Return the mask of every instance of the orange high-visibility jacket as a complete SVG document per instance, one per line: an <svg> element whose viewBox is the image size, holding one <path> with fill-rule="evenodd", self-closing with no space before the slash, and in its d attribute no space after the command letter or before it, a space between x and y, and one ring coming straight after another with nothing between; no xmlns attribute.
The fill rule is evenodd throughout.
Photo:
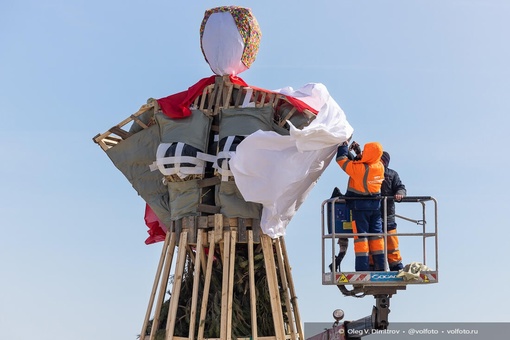
<svg viewBox="0 0 510 340"><path fill-rule="evenodd" d="M384 167L380 160L383 152L383 149L380 143L376 142L370 142L365 144L361 160L351 160L347 158L348 150L347 146L341 146L339 147L336 160L339 165L349 176L347 192L348 191L361 195L370 195L379 194L380 192L381 185L384 179Z"/></svg>

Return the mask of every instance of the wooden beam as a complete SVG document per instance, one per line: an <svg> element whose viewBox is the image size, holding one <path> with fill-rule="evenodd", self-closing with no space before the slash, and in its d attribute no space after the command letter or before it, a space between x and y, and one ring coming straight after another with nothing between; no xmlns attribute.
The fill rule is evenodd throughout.
<svg viewBox="0 0 510 340"><path fill-rule="evenodd" d="M189 340L194 340L195 338L196 310L198 299L198 291L200 279L200 273L201 265L199 260L203 251L203 244L202 246L204 231L200 229L198 232L196 248L196 259L194 267L193 282L192 298L191 307L190 317L189 334L188 333Z"/></svg>
<svg viewBox="0 0 510 340"><path fill-rule="evenodd" d="M151 314L152 313L153 305L161 277L161 275L167 252L167 248L169 243L170 237L170 233L167 233L162 249L154 281L151 293L150 295L149 302L146 312L142 328L141 335L145 335Z"/></svg>
<svg viewBox="0 0 510 340"><path fill-rule="evenodd" d="M280 272L280 281L282 286L287 314L287 318L290 330L291 340L297 340L296 333L296 327L294 318L293 309L291 302L289 289L285 267L285 264L283 256L280 242L280 238L275 240L276 255L278 262L278 268Z"/></svg>
<svg viewBox="0 0 510 340"><path fill-rule="evenodd" d="M208 237L209 241L209 249L207 262L207 266L205 274L205 281L203 291L201 310L200 314L199 323L198 336L198 340L204 340L205 319L207 310L208 299L210 287L211 280L212 268L214 258L215 248L215 239L212 232L210 232Z"/></svg>
<svg viewBox="0 0 510 340"><path fill-rule="evenodd" d="M154 316L149 340L154 340L156 335L157 327L159 323L160 315L166 292L171 268L173 260L173 256L175 251L176 239L175 232L169 232L170 236L169 244L166 250L166 254L165 265L163 273L161 279L160 287Z"/></svg>
<svg viewBox="0 0 510 340"><path fill-rule="evenodd" d="M214 233L215 243L218 243L223 237L223 215L221 214L215 214L214 217Z"/></svg>
<svg viewBox="0 0 510 340"><path fill-rule="evenodd" d="M227 326L226 331L227 329L226 339L233 339L232 332L232 313L233 297L234 275L235 264L237 231L233 229L230 233L230 259L228 277L228 288L227 307L228 305L227 312Z"/></svg>
<svg viewBox="0 0 510 340"><path fill-rule="evenodd" d="M270 295L270 300L275 330L275 335L277 340L285 340L285 333L282 309L281 308L281 303L278 285L277 275L273 250L272 239L264 233L261 237L261 243L264 255L265 266Z"/></svg>
<svg viewBox="0 0 510 340"><path fill-rule="evenodd" d="M291 118L292 116L297 110L295 107L292 107L292 108L284 118L280 121L279 126L284 126L287 121L287 120Z"/></svg>
<svg viewBox="0 0 510 340"><path fill-rule="evenodd" d="M231 231L225 231L223 238L223 251L222 262L223 268L222 277L221 300L221 307L220 330L220 338L227 340L227 321L228 296L229 292L229 283L228 279L229 275L230 255L230 244L231 240L230 235Z"/></svg>
<svg viewBox="0 0 510 340"><path fill-rule="evenodd" d="M304 330L301 321L300 313L299 311L297 297L295 291L292 274L291 271L291 267L289 263L285 240L282 236L280 242L281 243L282 251L284 258L285 268L287 272L287 276L291 295L291 301L293 305L294 314L297 328L300 339L304 339Z"/></svg>
<svg viewBox="0 0 510 340"><path fill-rule="evenodd" d="M175 324L177 312L178 304L182 282L183 275L185 262L187 253L186 249L187 239L187 231L181 231L179 246L178 251L176 272L175 272L173 285L168 314L166 332L166 340L173 340L173 335L175 328Z"/></svg>
<svg viewBox="0 0 510 340"><path fill-rule="evenodd" d="M257 327L256 299L255 286L254 260L254 254L253 234L252 230L248 230L248 252L249 274L250 307L251 321L251 326L252 332L251 336L252 340L258 340Z"/></svg>

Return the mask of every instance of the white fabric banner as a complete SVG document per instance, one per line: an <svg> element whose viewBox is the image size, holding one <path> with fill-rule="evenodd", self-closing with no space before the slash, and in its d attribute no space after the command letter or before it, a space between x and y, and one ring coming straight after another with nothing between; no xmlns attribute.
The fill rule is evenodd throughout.
<svg viewBox="0 0 510 340"><path fill-rule="evenodd" d="M330 95L325 86L319 83L310 83L296 91L289 87L275 91L283 94L297 98L319 111L316 118L306 127L300 130L290 124L290 136L283 136L271 131L258 131L250 135L239 144L229 164L237 185L245 200L263 204L261 223L263 232L273 238L283 236L288 224L336 153L337 146L347 140L353 134L353 129L348 122L343 111Z"/></svg>

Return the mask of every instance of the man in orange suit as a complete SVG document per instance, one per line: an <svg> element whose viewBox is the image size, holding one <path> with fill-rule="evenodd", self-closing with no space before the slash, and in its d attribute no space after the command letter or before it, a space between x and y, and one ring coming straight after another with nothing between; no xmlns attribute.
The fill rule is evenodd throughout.
<svg viewBox="0 0 510 340"><path fill-rule="evenodd" d="M380 192L382 183L384 179L384 167L380 160L384 150L379 142L372 142L365 144L359 160L350 159L349 154L348 143L345 142L338 147L336 160L339 166L349 175L349 179L346 194L347 205L352 212L353 226L353 232L361 234L367 233L376 234L382 233L382 222L380 206ZM354 236L355 264L356 271L370 271L369 257L372 257L375 271L384 271L386 260L384 254L384 240L382 236L375 235L367 237L362 235Z"/></svg>

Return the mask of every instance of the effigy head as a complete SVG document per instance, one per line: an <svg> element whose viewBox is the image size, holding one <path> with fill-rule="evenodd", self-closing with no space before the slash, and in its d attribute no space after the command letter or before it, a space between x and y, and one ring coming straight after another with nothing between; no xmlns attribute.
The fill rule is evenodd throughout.
<svg viewBox="0 0 510 340"><path fill-rule="evenodd" d="M218 75L237 75L249 68L254 61L258 52L261 36L260 28L256 19L252 14L251 9L237 6L223 6L210 9L206 11L200 29L200 41L202 52L212 71Z"/></svg>

